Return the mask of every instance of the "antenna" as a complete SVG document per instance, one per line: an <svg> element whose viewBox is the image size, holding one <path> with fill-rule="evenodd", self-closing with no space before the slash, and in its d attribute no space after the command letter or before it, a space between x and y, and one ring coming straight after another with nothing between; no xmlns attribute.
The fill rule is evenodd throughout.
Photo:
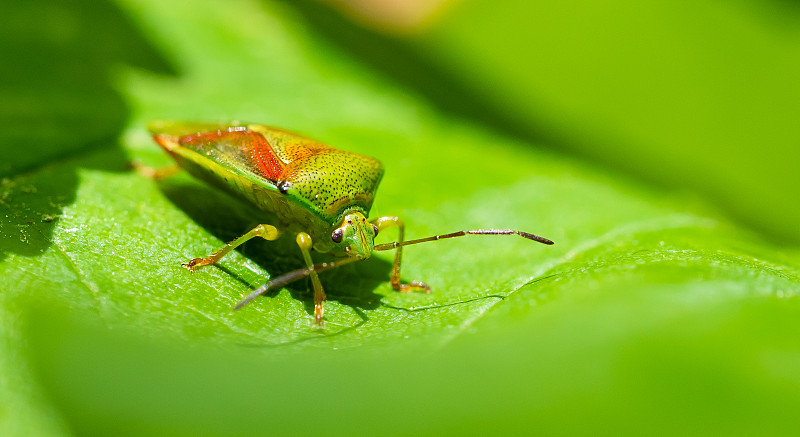
<svg viewBox="0 0 800 437"><path fill-rule="evenodd" d="M529 233L521 231L509 229L479 229L477 230L469 230L456 232L448 234L437 235L420 239L389 243L382 244L373 246L373 250L378 251L390 250L400 247L426 242L449 238L459 237L469 235L518 235L524 238L541 243L553 246L554 242L546 238Z"/></svg>

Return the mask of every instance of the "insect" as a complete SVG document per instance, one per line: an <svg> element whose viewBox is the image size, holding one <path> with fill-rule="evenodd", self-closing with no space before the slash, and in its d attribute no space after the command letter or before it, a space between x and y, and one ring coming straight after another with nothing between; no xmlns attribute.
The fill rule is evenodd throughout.
<svg viewBox="0 0 800 437"><path fill-rule="evenodd" d="M393 289L402 292L418 291L430 293L430 286L420 281L401 282L400 273L403 246L468 235L516 235L548 245L554 244L551 240L525 232L508 229L484 229L461 231L414 240L404 241L404 222L398 217L390 216L368 219L375 194L384 172L382 164L373 158L331 147L297 134L273 127L235 122L228 124L157 122L149 127L155 141L184 169L194 176L275 215L280 223L261 224L207 256L193 259L182 265L191 271L216 263L232 250L249 240L258 237L273 241L283 233L293 234L306 266L273 279L254 291L234 307L238 310L260 295L299 279L310 276L314 293L314 317L316 325L322 325L325 296L318 274L323 271L368 258L375 251L396 250L390 280ZM391 227L398 228L398 240L392 243L374 244L376 235ZM310 253L311 249L332 255L335 260L314 265Z"/></svg>

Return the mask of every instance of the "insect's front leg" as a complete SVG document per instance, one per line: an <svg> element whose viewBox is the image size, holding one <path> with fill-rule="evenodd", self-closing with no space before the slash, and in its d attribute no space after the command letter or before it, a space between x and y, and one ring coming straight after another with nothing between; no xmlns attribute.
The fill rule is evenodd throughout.
<svg viewBox="0 0 800 437"><path fill-rule="evenodd" d="M310 270L310 274L314 291L314 297L315 309L314 313L315 317L315 323L322 328L323 310L323 303L326 298L324 291L319 280L317 272L313 269L314 265L310 255L310 251L313 246L312 238L305 232L301 232L297 234L296 241L302 253L306 266Z"/></svg>
<svg viewBox="0 0 800 437"><path fill-rule="evenodd" d="M196 258L181 265L193 272L201 267L215 263L222 258L232 250L249 240L256 237L260 237L270 241L277 239L279 236L279 230L273 226L265 224L260 224L247 233L234 240L206 257L200 258Z"/></svg>
<svg viewBox="0 0 800 437"><path fill-rule="evenodd" d="M413 281L407 285L400 282L400 270L402 258L402 246L397 246L390 281L394 290L404 292L421 291L426 293L430 293L430 287L426 284L420 281ZM371 222L377 227L379 232L394 226L398 227L398 243L404 242L404 225L402 221L399 217L393 217L387 216L375 219Z"/></svg>

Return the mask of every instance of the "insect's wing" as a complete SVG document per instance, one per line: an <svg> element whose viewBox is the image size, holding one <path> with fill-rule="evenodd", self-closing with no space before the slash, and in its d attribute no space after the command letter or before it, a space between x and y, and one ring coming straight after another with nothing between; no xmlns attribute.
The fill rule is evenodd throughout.
<svg viewBox="0 0 800 437"><path fill-rule="evenodd" d="M158 127L150 126L156 141L176 159L180 165L187 167L199 165L209 170L222 168L256 181L267 182L274 186L284 171L284 164L263 136L259 133L247 130L245 126L231 125L227 126L210 124L184 123L168 123Z"/></svg>

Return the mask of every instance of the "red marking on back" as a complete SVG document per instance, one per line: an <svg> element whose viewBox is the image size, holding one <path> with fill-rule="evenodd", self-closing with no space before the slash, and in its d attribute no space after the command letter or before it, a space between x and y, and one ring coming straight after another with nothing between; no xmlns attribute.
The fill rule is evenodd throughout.
<svg viewBox="0 0 800 437"><path fill-rule="evenodd" d="M208 147L215 148L221 143L225 143L236 148L238 152L242 154L242 158L250 158L250 164L258 170L264 177L273 181L277 181L283 173L283 164L262 134L253 131L249 131L241 127L233 127L226 130L200 133L184 136L179 139L180 144L197 148L204 148Z"/></svg>
<svg viewBox="0 0 800 437"><path fill-rule="evenodd" d="M269 179L277 181L283 173L283 165L276 155L267 141L261 134L254 132L249 132L253 137L252 158L264 176Z"/></svg>

